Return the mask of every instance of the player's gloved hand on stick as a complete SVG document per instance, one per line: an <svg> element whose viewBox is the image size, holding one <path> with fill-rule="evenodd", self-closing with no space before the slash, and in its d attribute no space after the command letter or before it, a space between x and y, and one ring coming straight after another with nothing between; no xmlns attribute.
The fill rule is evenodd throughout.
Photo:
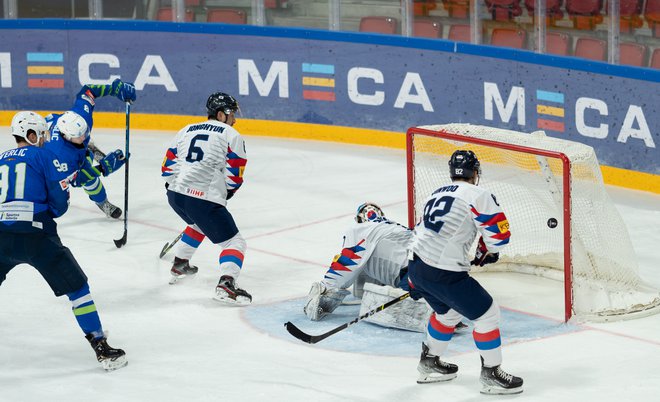
<svg viewBox="0 0 660 402"><path fill-rule="evenodd" d="M471 261L471 265L483 266L487 264L493 263L498 261L499 257L499 253L489 253L487 248L483 240L483 236L479 240L475 254L475 258Z"/></svg>
<svg viewBox="0 0 660 402"><path fill-rule="evenodd" d="M226 200L229 200L230 199L235 195L236 191L237 190L228 190Z"/></svg>
<svg viewBox="0 0 660 402"><path fill-rule="evenodd" d="M122 167L126 162L126 158L122 151L118 149L109 154L104 158L100 162L99 168L104 176L107 176Z"/></svg>
<svg viewBox="0 0 660 402"><path fill-rule="evenodd" d="M112 90L111 94L115 96L120 100L126 102L132 102L136 100L136 93L135 86L131 83L124 82L119 79L115 79L112 84Z"/></svg>

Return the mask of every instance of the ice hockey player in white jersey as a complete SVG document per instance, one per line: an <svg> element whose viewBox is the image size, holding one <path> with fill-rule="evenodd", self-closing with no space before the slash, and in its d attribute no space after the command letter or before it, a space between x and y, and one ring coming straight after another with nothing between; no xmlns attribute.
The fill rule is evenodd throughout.
<svg viewBox="0 0 660 402"><path fill-rule="evenodd" d="M481 174L479 161L472 151L458 150L450 157L449 166L452 183L436 189L426 201L422 217L416 226L411 244L412 259L409 264L409 276L410 286L427 301L434 311L428 323L426 343L422 344L422 352L418 369L419 374L418 383L437 382L451 380L457 376L458 366L440 360L446 350L457 325L464 316L474 323L473 337L480 354L482 364L480 380L482 384L482 393L493 394L515 394L523 391L523 379L507 373L501 369L502 358L499 326L500 320L500 309L489 293L473 278L468 274L471 265L482 265L496 262L499 257L499 251L508 244L511 235L508 222L494 195L477 185ZM470 262L468 258L469 249L479 233L481 235L474 259Z"/></svg>
<svg viewBox="0 0 660 402"><path fill-rule="evenodd" d="M335 256L322 281L313 283L303 310L308 318L315 321L319 320L336 309L350 292L346 289L352 286L355 297L362 297L364 282L373 283L408 290L407 277L407 250L412 234L408 228L386 218L381 208L373 203L364 203L358 207L354 224L345 231L341 253Z"/></svg>
<svg viewBox="0 0 660 402"><path fill-rule="evenodd" d="M206 237L222 248L219 257L220 279L215 290L215 299L228 304L245 305L251 303L252 297L248 292L238 287L236 282L241 270L247 245L226 205L242 185L247 158L244 141L239 133L232 127L236 121L235 114L239 109L238 102L230 95L220 92L210 94L206 104L208 121L187 125L177 134L167 151L161 169L162 175L166 182L168 202L173 209L188 225L175 249L175 257L171 272L171 285L182 277L197 274L198 268L188 263L199 246Z"/></svg>

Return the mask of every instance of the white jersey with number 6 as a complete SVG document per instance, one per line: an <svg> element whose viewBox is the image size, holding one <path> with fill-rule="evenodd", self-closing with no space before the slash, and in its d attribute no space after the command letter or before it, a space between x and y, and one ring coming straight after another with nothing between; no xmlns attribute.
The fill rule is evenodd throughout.
<svg viewBox="0 0 660 402"><path fill-rule="evenodd" d="M247 159L244 141L238 132L232 127L217 120L210 119L204 122L188 125L179 131L168 149L161 169L163 177L169 185L169 190L192 197L206 200L225 206L228 195L236 192L243 182L243 174Z"/></svg>
<svg viewBox="0 0 660 402"><path fill-rule="evenodd" d="M423 217L415 227L411 249L422 261L431 266L442 269L457 272L470 270L469 251L479 231L490 253L496 253L508 243L510 238L509 224L506 217L493 195L485 189L464 181L456 181L449 185L439 188L428 198L423 211Z"/></svg>

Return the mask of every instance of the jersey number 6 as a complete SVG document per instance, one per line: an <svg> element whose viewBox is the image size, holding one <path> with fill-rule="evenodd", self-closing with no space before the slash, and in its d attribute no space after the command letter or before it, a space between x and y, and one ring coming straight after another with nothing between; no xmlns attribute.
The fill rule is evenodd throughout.
<svg viewBox="0 0 660 402"><path fill-rule="evenodd" d="M208 141L210 135L204 134L198 134L191 139L189 150L185 160L188 162L197 162L202 160L204 156L204 151L200 146L196 146L196 141Z"/></svg>
<svg viewBox="0 0 660 402"><path fill-rule="evenodd" d="M454 201L454 197L445 196L438 199L434 198L428 201L424 209L424 226L428 229L438 233L441 229L445 222L439 219L450 211Z"/></svg>

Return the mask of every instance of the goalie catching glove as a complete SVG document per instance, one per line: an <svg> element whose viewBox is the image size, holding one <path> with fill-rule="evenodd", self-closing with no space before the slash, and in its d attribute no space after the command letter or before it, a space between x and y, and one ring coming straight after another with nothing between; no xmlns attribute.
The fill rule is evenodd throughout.
<svg viewBox="0 0 660 402"><path fill-rule="evenodd" d="M471 261L471 265L485 266L484 265L497 262L499 258L499 253L489 253L487 248L483 240L483 237L480 237L475 254L475 258Z"/></svg>

